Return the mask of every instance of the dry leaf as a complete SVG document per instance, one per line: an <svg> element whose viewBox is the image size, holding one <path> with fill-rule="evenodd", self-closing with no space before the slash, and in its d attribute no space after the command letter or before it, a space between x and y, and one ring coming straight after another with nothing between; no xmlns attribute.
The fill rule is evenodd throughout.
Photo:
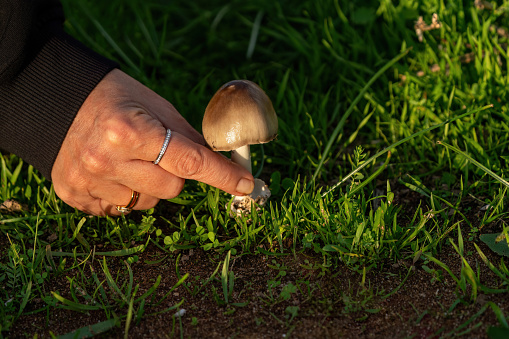
<svg viewBox="0 0 509 339"><path fill-rule="evenodd" d="M23 211L23 206L18 202L14 200L9 199L0 204L0 211L5 212L13 213L14 212L19 212Z"/></svg>

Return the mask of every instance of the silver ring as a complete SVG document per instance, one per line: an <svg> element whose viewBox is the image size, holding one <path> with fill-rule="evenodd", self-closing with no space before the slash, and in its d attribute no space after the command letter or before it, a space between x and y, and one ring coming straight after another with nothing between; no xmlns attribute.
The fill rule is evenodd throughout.
<svg viewBox="0 0 509 339"><path fill-rule="evenodd" d="M172 133L170 129L167 129L165 139L161 149L157 158L153 163L156 165L159 163L166 151L169 144L170 138Z"/></svg>

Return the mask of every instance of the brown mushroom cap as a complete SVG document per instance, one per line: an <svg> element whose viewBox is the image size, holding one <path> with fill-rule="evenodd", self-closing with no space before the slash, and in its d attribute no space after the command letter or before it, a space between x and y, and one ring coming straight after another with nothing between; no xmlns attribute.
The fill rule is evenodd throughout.
<svg viewBox="0 0 509 339"><path fill-rule="evenodd" d="M270 99L260 87L253 82L246 80L233 80L223 85L214 95L206 108L202 124L202 131L205 139L210 147L216 151L230 151L246 145L256 144L269 142L276 137L278 128L278 120Z"/></svg>

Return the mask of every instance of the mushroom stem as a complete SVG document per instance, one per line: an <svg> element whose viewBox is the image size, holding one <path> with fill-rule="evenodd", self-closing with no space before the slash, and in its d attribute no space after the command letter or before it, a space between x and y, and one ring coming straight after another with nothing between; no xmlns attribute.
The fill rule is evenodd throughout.
<svg viewBox="0 0 509 339"><path fill-rule="evenodd" d="M231 160L236 163L240 165L246 169L252 174L250 147L249 145L246 145L234 150L232 150L231 156Z"/></svg>

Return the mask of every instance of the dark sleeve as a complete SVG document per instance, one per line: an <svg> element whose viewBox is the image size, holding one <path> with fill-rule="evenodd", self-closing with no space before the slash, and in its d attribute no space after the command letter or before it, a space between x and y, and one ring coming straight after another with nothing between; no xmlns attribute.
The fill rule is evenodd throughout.
<svg viewBox="0 0 509 339"><path fill-rule="evenodd" d="M16 154L39 170L46 178L50 179L51 170L67 132L76 114L89 93L107 73L117 66L114 62L95 53L68 35L63 30L64 14L60 2L52 0L0 0L0 149Z"/></svg>

